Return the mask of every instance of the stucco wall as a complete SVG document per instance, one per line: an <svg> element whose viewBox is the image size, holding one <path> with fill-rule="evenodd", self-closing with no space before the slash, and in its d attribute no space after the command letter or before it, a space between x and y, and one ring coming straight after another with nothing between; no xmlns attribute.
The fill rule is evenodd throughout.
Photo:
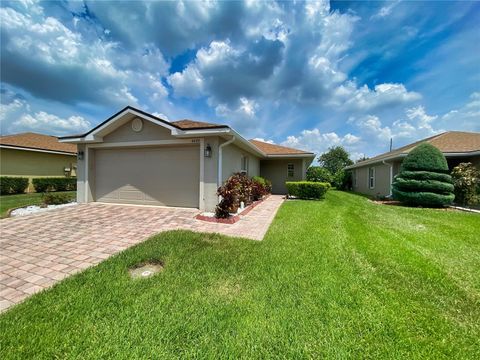
<svg viewBox="0 0 480 360"><path fill-rule="evenodd" d="M218 158L219 137L206 137L204 140L204 145L206 146L209 144L212 149L212 155L209 159L204 157L204 202L206 211L213 211L217 205L218 199L216 194L217 188Z"/></svg>
<svg viewBox="0 0 480 360"><path fill-rule="evenodd" d="M115 142L130 142L143 141L166 140L171 140L176 139L171 135L171 131L168 129L153 123L147 120L143 120L143 128L140 132L136 132L132 130L132 121L129 121L123 125L113 131L104 137L103 140L104 143Z"/></svg>
<svg viewBox="0 0 480 360"><path fill-rule="evenodd" d="M361 193L373 196L388 196L390 193L390 166L383 164L372 164L372 165L356 168L353 176L357 178L354 182L353 190ZM370 167L375 168L375 181L374 188L370 189L368 182L368 172ZM396 167L394 165L394 170Z"/></svg>
<svg viewBox="0 0 480 360"><path fill-rule="evenodd" d="M264 177L272 182L272 193L277 194L286 194L287 190L285 184L286 181L300 181L305 178L304 171L304 165L302 159L291 159L287 160L281 159L277 159L273 160L260 160L260 176ZM287 177L287 168L289 163L294 164L294 177Z"/></svg>
<svg viewBox="0 0 480 360"><path fill-rule="evenodd" d="M222 181L225 181L228 177L237 172L241 171L241 160L243 156L248 157L249 167L248 172L248 176L260 176L260 162L259 158L252 154L236 146L236 145L231 144L223 147L222 154L223 161L222 168Z"/></svg>
<svg viewBox="0 0 480 360"><path fill-rule="evenodd" d="M33 177L61 177L65 176L65 168L72 168L76 163L76 156L46 153L39 152L0 148L0 176L16 176L27 177L30 179L29 191L34 191L30 181Z"/></svg>

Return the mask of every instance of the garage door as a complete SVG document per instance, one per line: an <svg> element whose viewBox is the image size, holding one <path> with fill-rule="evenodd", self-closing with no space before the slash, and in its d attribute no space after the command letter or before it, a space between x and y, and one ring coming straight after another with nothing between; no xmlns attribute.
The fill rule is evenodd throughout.
<svg viewBox="0 0 480 360"><path fill-rule="evenodd" d="M199 148L195 146L181 147L145 148L129 149L96 149L95 154L95 181L94 185L96 201L116 203L192 207L198 208L199 200Z"/></svg>

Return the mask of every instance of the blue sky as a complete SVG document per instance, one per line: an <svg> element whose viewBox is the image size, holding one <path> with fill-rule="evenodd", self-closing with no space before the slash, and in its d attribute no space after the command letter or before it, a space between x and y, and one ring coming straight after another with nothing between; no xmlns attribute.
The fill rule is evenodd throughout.
<svg viewBox="0 0 480 360"><path fill-rule="evenodd" d="M82 133L127 105L134 106L170 120L187 118L228 124L249 138L258 138L319 153L334 145L346 146L354 158L363 155L371 156L387 150L391 137L395 147L447 130L480 131L480 2L419 1L305 2L143 2L75 1L43 2L24 0L1 3L1 134L30 131L59 135Z"/></svg>

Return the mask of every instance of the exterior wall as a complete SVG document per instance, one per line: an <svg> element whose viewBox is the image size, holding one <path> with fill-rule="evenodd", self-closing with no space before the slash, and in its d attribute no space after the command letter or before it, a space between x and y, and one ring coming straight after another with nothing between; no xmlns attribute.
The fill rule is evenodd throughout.
<svg viewBox="0 0 480 360"><path fill-rule="evenodd" d="M205 147L209 144L212 149L212 155L209 159L204 157L204 194L203 196L205 208L206 211L214 211L215 208L218 202L218 198L216 194L217 189L218 159L218 148L220 140L218 137L206 137L204 140L204 145Z"/></svg>
<svg viewBox="0 0 480 360"><path fill-rule="evenodd" d="M272 182L272 193L277 194L286 194L287 190L285 184L286 181L300 181L305 179L305 167L303 159L274 159L270 160L260 160L260 176L264 177ZM287 177L287 168L288 164L294 164L294 177Z"/></svg>
<svg viewBox="0 0 480 360"><path fill-rule="evenodd" d="M354 169L354 183L353 190L364 194L377 197L390 195L390 165L381 164L374 164L368 165ZM374 188L370 189L369 185L368 176L370 167L373 167L375 170L375 181ZM397 166L398 169L398 165L393 165L394 171Z"/></svg>
<svg viewBox="0 0 480 360"><path fill-rule="evenodd" d="M248 176L260 176L260 159L256 156L236 146L236 145L231 144L224 147L222 151L222 158L223 162L222 167L222 182L226 180L229 176L242 170L241 167L241 160L243 156L248 157Z"/></svg>
<svg viewBox="0 0 480 360"><path fill-rule="evenodd" d="M139 132L133 131L131 125L133 121L129 121L110 133L103 137L103 143L126 142L149 141L162 140L172 140L176 138L171 135L171 131L168 129L153 123L147 120L143 120L143 129Z"/></svg>
<svg viewBox="0 0 480 360"><path fill-rule="evenodd" d="M35 177L61 177L65 176L65 168L73 169L77 161L75 155L65 155L12 149L0 148L0 176L13 176L28 177L30 182L28 191L34 191L30 180ZM72 175L76 175L74 171Z"/></svg>

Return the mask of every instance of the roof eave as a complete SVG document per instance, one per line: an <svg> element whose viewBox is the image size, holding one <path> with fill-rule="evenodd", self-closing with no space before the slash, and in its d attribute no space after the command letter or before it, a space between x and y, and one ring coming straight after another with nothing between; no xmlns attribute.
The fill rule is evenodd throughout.
<svg viewBox="0 0 480 360"><path fill-rule="evenodd" d="M49 153L63 155L72 156L76 156L76 152L71 152L56 150L42 149L38 148L26 147L3 144L0 144L0 148L3 148L15 150L29 151L38 152Z"/></svg>

